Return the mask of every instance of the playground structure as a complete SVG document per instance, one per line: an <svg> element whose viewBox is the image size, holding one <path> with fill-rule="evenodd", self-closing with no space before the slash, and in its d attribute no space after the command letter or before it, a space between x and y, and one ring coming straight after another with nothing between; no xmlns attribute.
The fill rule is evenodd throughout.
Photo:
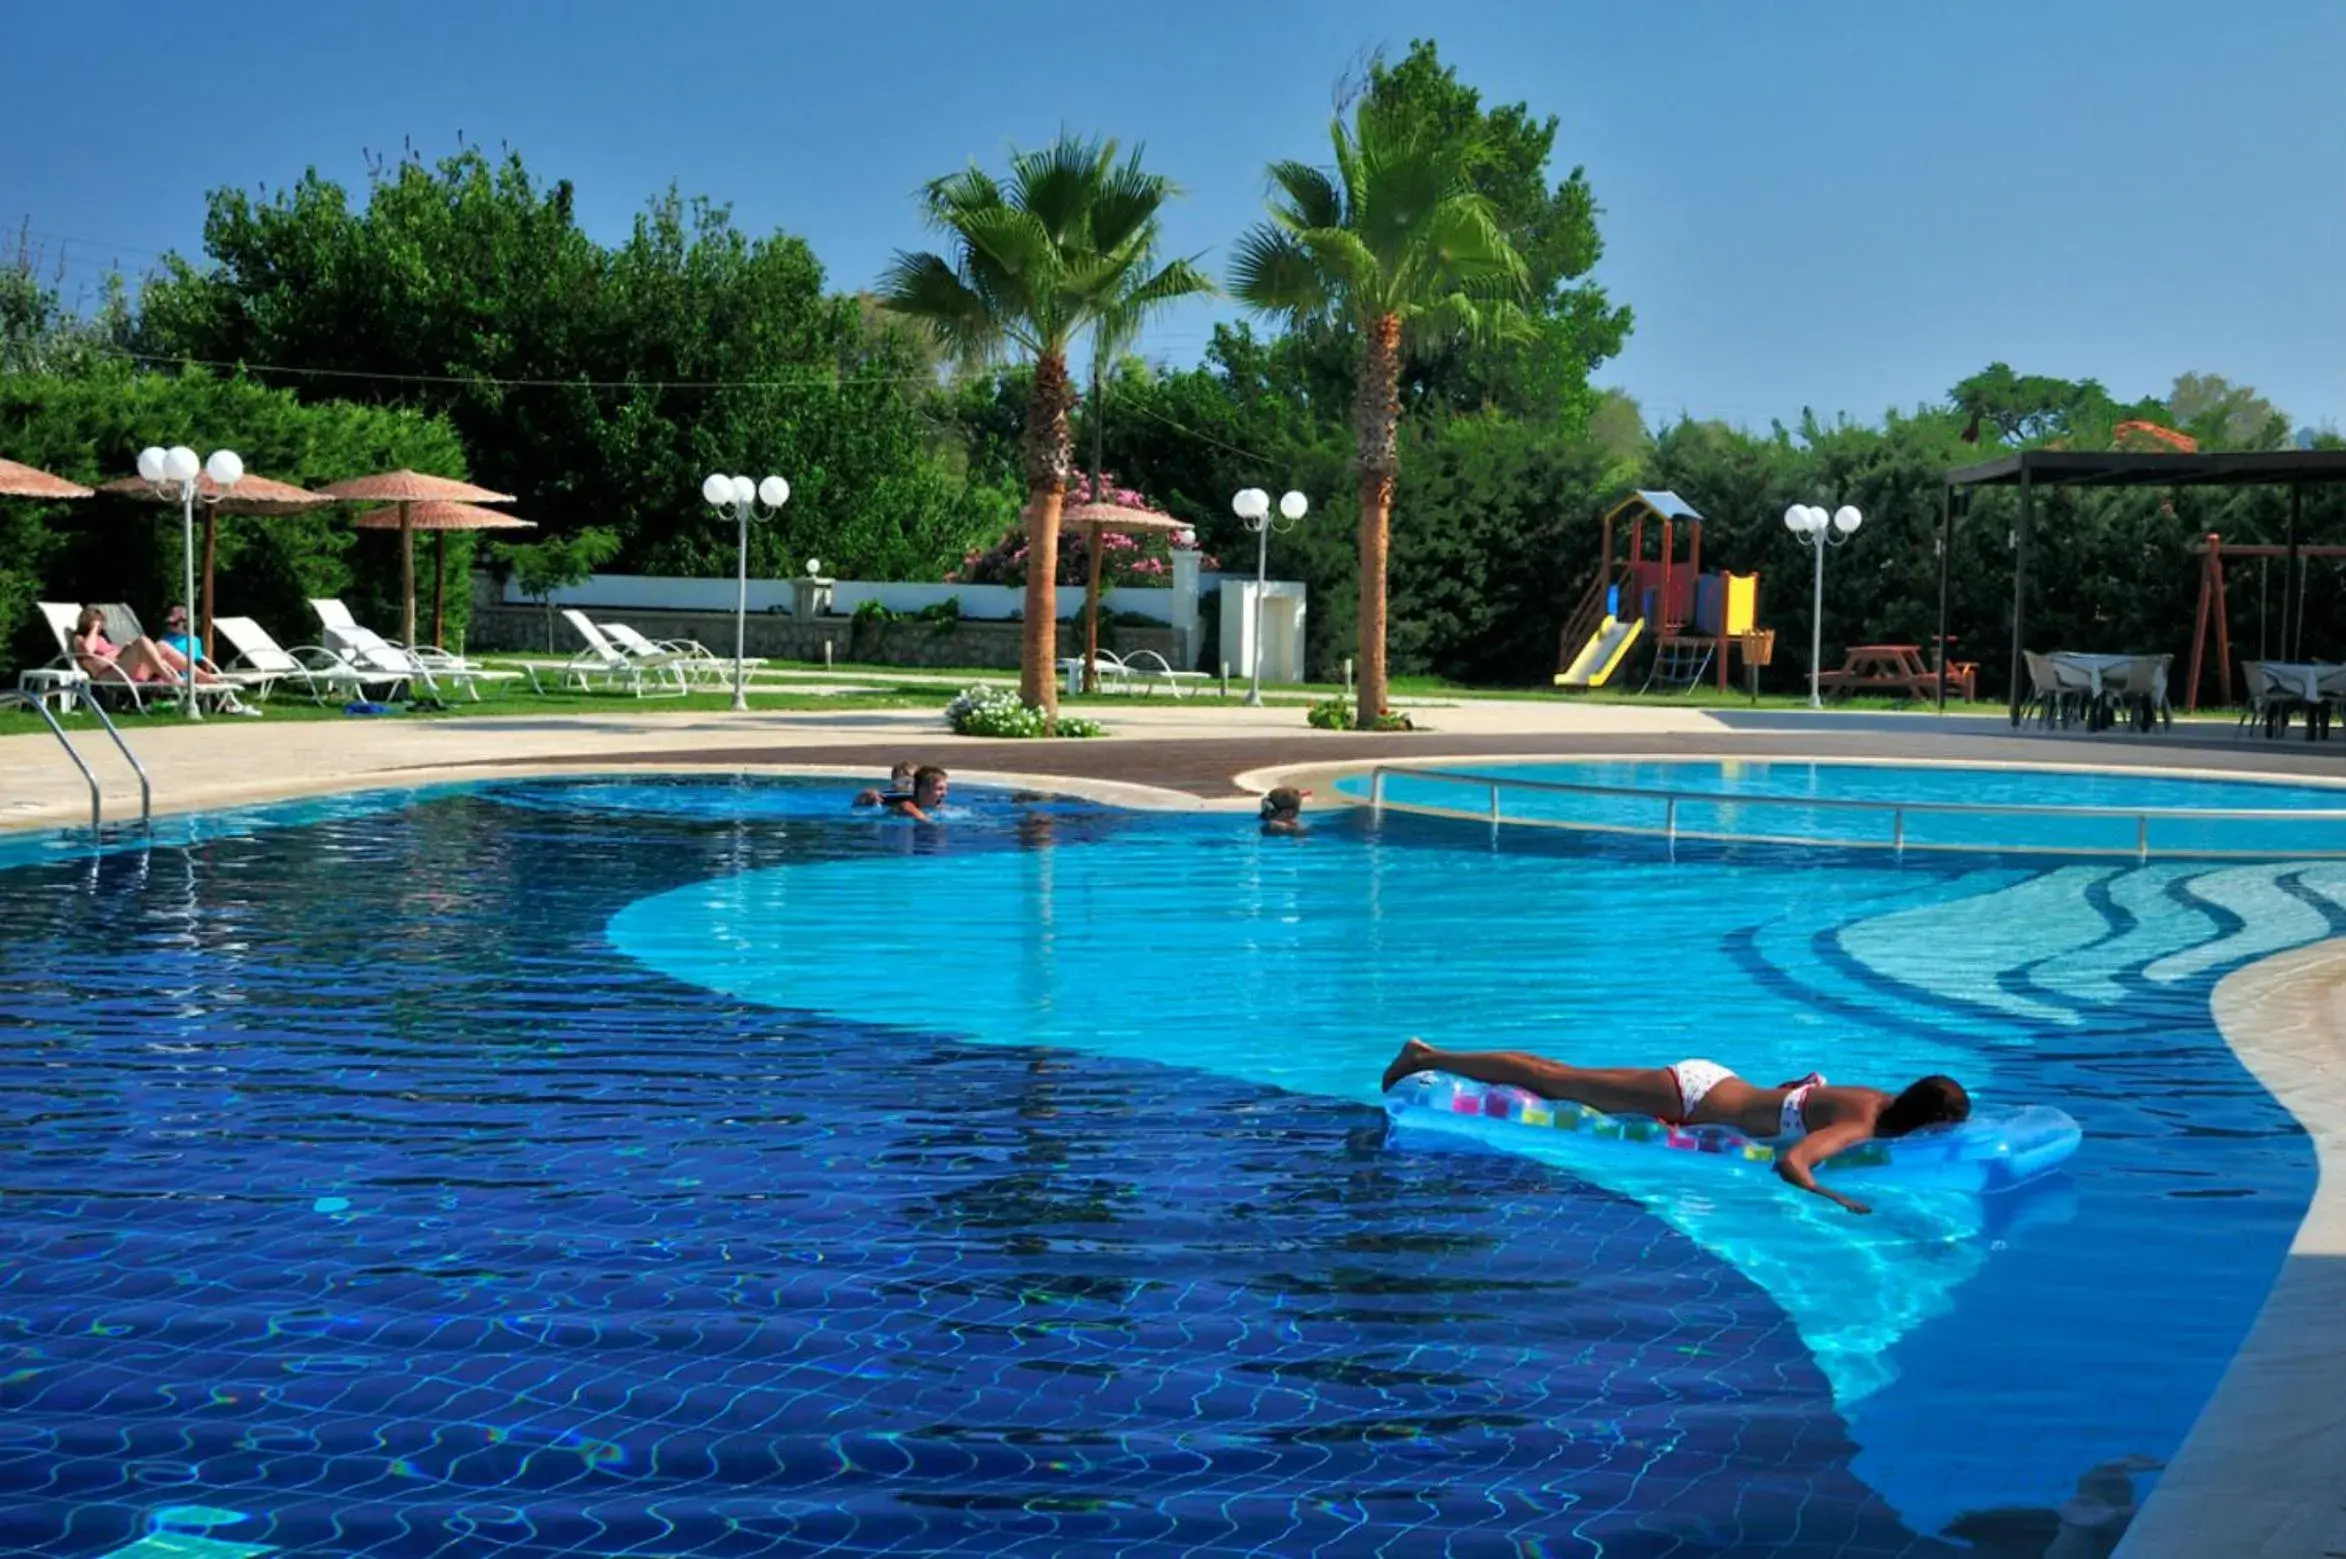
<svg viewBox="0 0 2346 1559"><path fill-rule="evenodd" d="M2203 557L2194 631L2186 682L2186 710L2194 713L2198 708L2205 648L2211 626L2214 632L2220 703L2226 707L2233 703L2231 646L2223 564L2226 558L2285 559L2280 658L2294 660L2300 652L2303 629L2305 574L2301 561L2316 558L2346 558L2346 544L2226 544L2218 533L2209 532L2191 549ZM2296 515L2293 511L2291 528L2294 535Z"/></svg>
<svg viewBox="0 0 2346 1559"><path fill-rule="evenodd" d="M1600 569L1560 634L1557 686L1578 689L1602 687L1619 674L1641 642L1651 643L1654 658L1647 685L1690 687L1711 669L1720 690L1727 689L1730 657L1738 651L1751 671L1772 659L1773 632L1756 628L1759 576L1701 572L1702 516L1673 491L1637 490L1603 515ZM1645 537L1649 519L1656 524L1658 555L1646 557ZM1689 548L1683 564L1675 558L1675 540L1682 521ZM1616 557L1617 522L1628 520L1627 543Z"/></svg>

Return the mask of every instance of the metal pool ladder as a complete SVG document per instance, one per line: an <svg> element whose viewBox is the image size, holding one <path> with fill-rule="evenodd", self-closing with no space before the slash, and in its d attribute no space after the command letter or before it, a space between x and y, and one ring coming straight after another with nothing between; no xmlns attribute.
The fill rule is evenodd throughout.
<svg viewBox="0 0 2346 1559"><path fill-rule="evenodd" d="M101 782L42 697L20 691L0 691L0 709L15 705L28 708L37 713L83 777L89 789L92 833L96 836L102 824ZM151 831L151 786L148 773L96 698L85 696L79 700L93 715L137 777L141 798L140 825Z"/></svg>

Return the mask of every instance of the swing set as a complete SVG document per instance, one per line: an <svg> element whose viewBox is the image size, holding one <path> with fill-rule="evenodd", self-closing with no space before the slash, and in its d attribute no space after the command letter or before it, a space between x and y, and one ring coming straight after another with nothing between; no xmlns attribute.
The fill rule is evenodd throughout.
<svg viewBox="0 0 2346 1559"><path fill-rule="evenodd" d="M2258 560L2258 660L2268 658L2269 594L2269 561L2285 559L2280 646L2282 660L2299 659L2304 622L2306 573L2301 560L2319 558L2346 558L2346 545L2319 544L2225 543L2219 534L2210 532L2191 549L2203 558L2192 648L2187 673L2186 711L2197 711L2204 653L2212 620L2221 704L2233 703L2231 646L2226 601L2225 558Z"/></svg>

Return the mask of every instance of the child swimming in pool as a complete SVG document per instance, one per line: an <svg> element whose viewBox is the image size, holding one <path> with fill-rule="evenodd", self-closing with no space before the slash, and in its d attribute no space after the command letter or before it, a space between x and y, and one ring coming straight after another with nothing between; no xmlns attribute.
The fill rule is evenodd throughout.
<svg viewBox="0 0 2346 1559"><path fill-rule="evenodd" d="M1971 1112L1967 1093L1954 1079L1936 1075L1923 1078L1896 1095L1872 1088L1831 1085L1818 1073L1771 1088L1752 1085L1717 1063L1694 1058L1661 1068L1586 1068L1516 1051L1444 1051L1411 1038L1384 1074L1385 1090L1413 1072L1440 1071L1485 1083L1520 1087L1546 1098L1569 1100L1605 1113L1647 1115L1675 1125L1724 1125L1753 1138L1774 1138L1792 1143L1774 1157L1776 1172L1790 1184L1864 1215L1871 1207L1816 1182L1813 1169L1834 1155L1870 1139L1896 1137L1931 1125L1961 1123Z"/></svg>

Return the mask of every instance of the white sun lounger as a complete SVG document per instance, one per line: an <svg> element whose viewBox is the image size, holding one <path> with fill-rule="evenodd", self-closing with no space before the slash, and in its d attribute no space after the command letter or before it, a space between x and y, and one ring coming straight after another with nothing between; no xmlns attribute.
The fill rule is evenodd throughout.
<svg viewBox="0 0 2346 1559"><path fill-rule="evenodd" d="M722 656L699 642L688 640L653 640L626 623L604 621L597 625L617 649L643 665L672 664L681 669L689 680L698 679L720 684L730 678L734 664L732 657ZM744 669L762 668L768 663L762 657L744 657L741 663Z"/></svg>
<svg viewBox="0 0 2346 1559"><path fill-rule="evenodd" d="M405 674L358 666L325 646L303 645L286 651L255 620L243 617L217 618L214 629L236 651L235 666L269 674L280 680L299 683L314 701L323 703L332 698L373 698L378 692L389 698L409 679Z"/></svg>
<svg viewBox="0 0 2346 1559"><path fill-rule="evenodd" d="M182 679L138 681L117 665L109 664L94 672L84 667L72 647L82 608L76 603L39 602L38 607L60 651L56 660L20 673L19 689L45 700L53 696L68 709L75 697L105 698L143 713L150 701L173 703L186 696L187 685ZM223 673L206 658L199 658L198 666L220 680L196 683L194 692L200 706L205 700L235 708L241 690L264 696L275 678L258 672Z"/></svg>
<svg viewBox="0 0 2346 1559"><path fill-rule="evenodd" d="M481 683L518 682L523 673L482 666L436 646L403 646L357 624L348 609L337 598L312 599L308 603L320 619L328 646L357 667L380 672L394 672L420 679L436 693L442 681L461 687L477 702Z"/></svg>
<svg viewBox="0 0 2346 1559"><path fill-rule="evenodd" d="M683 657L662 651L640 658L621 651L582 611L566 607L560 614L585 645L567 661L551 666L532 665L528 670L534 687L543 692L539 671L551 671L561 685L587 690L597 678L607 687L626 686L638 696L682 696L689 690Z"/></svg>

